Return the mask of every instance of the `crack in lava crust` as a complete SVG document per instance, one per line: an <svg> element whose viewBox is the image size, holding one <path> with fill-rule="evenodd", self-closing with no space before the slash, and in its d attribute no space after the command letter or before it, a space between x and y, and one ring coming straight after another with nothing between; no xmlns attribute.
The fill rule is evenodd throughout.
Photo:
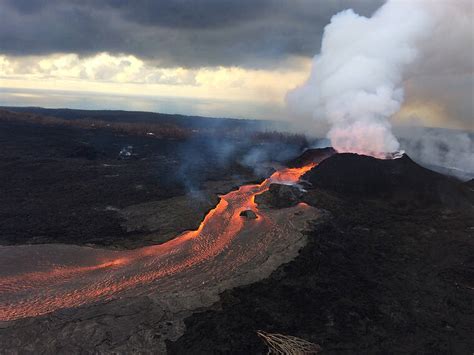
<svg viewBox="0 0 474 355"><path fill-rule="evenodd" d="M148 290L194 289L209 281L220 282L233 271L243 267L253 259L262 255L272 238L278 238L278 234L289 233L272 221L263 211L259 211L254 201L255 196L266 191L272 182L293 184L297 182L302 175L317 164L310 164L301 168L287 168L278 171L260 184L242 186L237 190L222 196L218 205L207 214L197 230L186 232L165 244L128 251L114 251L60 244L42 245L8 246L0 247L0 321L6 321L41 315L60 309L69 308L102 301L121 296L130 290L146 286ZM242 234L244 239L262 229L266 231L260 241L243 240L239 244L234 241ZM253 209L259 217L255 220L246 220L238 215L245 209ZM245 225L249 233L241 233Z"/></svg>

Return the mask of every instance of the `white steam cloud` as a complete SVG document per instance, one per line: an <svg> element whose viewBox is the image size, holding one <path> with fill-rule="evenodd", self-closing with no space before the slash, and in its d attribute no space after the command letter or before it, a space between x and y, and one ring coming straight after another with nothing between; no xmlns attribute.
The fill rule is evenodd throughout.
<svg viewBox="0 0 474 355"><path fill-rule="evenodd" d="M287 102L290 110L300 115L310 115L316 121L324 120L329 126L328 137L336 150L342 152L352 152L380 157L399 150L400 144L391 129L390 117L399 111L404 99L403 76L420 55L418 48L419 43L429 36L434 24L434 19L421 1L390 0L369 18L358 15L351 10L345 10L332 17L331 22L325 27L320 54L314 57L312 71L309 78L305 84L288 93Z"/></svg>

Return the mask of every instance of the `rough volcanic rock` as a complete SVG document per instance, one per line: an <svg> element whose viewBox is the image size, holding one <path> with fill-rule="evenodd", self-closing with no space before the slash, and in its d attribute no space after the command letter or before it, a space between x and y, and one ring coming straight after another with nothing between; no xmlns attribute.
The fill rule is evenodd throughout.
<svg viewBox="0 0 474 355"><path fill-rule="evenodd" d="M371 197L386 198L398 201L409 201L415 203L444 203L452 206L467 207L471 206L469 200L472 193L460 181L429 170L417 164L406 155L396 159L384 160L362 155L347 153L333 155L326 159L304 176L313 186L346 195L365 197Z"/></svg>
<svg viewBox="0 0 474 355"><path fill-rule="evenodd" d="M381 160L353 154L337 154L327 159L306 175L314 185L302 198L308 204L331 211L332 219L314 226L307 245L293 262L282 266L267 279L255 284L224 292L218 305L185 319L186 333L175 342L167 342L167 349L170 354L200 354L215 353L238 354L262 354L268 351L256 334L258 330L295 336L320 345L324 354L385 353L472 353L474 346L472 335L474 316L472 309L472 291L474 287L474 245L472 237L473 214L467 209L455 209L442 204L447 202L454 206L469 202L468 191L472 183L463 184L419 166L406 156L395 160ZM404 198L411 203L393 204L394 198ZM421 202L426 203L420 209L415 205Z"/></svg>
<svg viewBox="0 0 474 355"><path fill-rule="evenodd" d="M419 209L404 211L391 207L383 200L344 200L344 196L329 203L314 189L319 206L329 207L333 217L332 221L316 226L309 237L309 243L294 261L281 267L268 278L258 283L224 292L218 305L186 319L186 332L177 342L168 342L168 354L265 354L268 350L256 334L258 330L295 336L320 345L324 354L438 354L471 354L474 349L472 298L474 283L474 243L469 229L474 219L462 211L453 212L437 204L433 209Z"/></svg>
<svg viewBox="0 0 474 355"><path fill-rule="evenodd" d="M281 208L290 207L295 205L300 202L300 200L303 195L303 193L298 187L289 185L271 183L267 191L255 197L255 202L259 205L263 205L263 207L277 208Z"/></svg>
<svg viewBox="0 0 474 355"><path fill-rule="evenodd" d="M139 241L144 240L148 240L155 244L163 243L173 238L186 230L192 230L197 228L206 214L211 209L218 203L219 199L217 194L223 183L216 182L214 185L208 184L211 189L200 191L200 197L195 197L188 195L179 196L157 201L153 201L129 206L117 212L122 219L121 226L128 233L134 233L141 236ZM140 244L129 243L126 247L131 248L137 247ZM230 190L232 185L228 184Z"/></svg>
<svg viewBox="0 0 474 355"><path fill-rule="evenodd" d="M471 189L474 189L474 179L472 179L464 183L464 185Z"/></svg>
<svg viewBox="0 0 474 355"><path fill-rule="evenodd" d="M240 211L240 216L249 219L256 219L257 217L256 213L254 211L250 210L245 210L241 212Z"/></svg>
<svg viewBox="0 0 474 355"><path fill-rule="evenodd" d="M289 167L300 167L313 162L318 163L333 155L337 153L331 146L326 148L322 148L310 149L305 150L301 155L296 158L289 161L285 164Z"/></svg>
<svg viewBox="0 0 474 355"><path fill-rule="evenodd" d="M5 122L4 117L0 111L0 189L1 193L0 210L0 245L59 243L102 246L109 248L134 248L164 241L157 233L179 234L183 229L196 228L212 205L193 202L202 195L206 199L208 193L223 194L246 182L255 181L257 177L252 170L237 163L241 156L247 154L250 143L243 142L239 149L222 159L222 150L207 138L180 140L117 133L108 129L85 129L63 126L47 126L15 121ZM117 155L121 148L130 144L141 159L117 160ZM176 206L163 206L169 202L154 203L167 200L178 197ZM183 223L174 218L175 213L190 219ZM187 200L192 206L180 210ZM211 199L217 204L217 195ZM163 228L157 221L164 221Z"/></svg>
<svg viewBox="0 0 474 355"><path fill-rule="evenodd" d="M68 156L68 157L73 158L83 158L89 160L94 160L98 158L101 153L94 148L93 146L86 144L80 144L73 148L71 152Z"/></svg>
<svg viewBox="0 0 474 355"><path fill-rule="evenodd" d="M138 287L130 287L120 294L112 295L109 299L83 305L76 308L62 309L40 316L0 322L0 354L166 354L164 340L176 340L184 331L183 318L204 307L210 307L219 300L219 295L223 290L253 283L268 277L273 270L295 258L307 242L306 231L309 222L316 223L325 219L327 214L317 209L295 206L295 208L265 211L271 227L280 232L276 236L272 230L267 230L265 223L245 224L231 244L216 256L181 272L172 273L165 279L146 282ZM62 244L54 246L56 254L62 254L72 246ZM155 247L151 247L152 253L159 252ZM95 285L87 284L92 291ZM1 255L0 260L5 260L5 254ZM80 282L86 284L86 280L80 278ZM190 349L186 354L195 354Z"/></svg>

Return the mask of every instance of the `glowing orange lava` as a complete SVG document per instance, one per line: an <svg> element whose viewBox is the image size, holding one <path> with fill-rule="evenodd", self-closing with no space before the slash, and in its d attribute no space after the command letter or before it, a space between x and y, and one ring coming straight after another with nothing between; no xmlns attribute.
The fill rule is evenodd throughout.
<svg viewBox="0 0 474 355"><path fill-rule="evenodd" d="M41 315L60 309L73 307L109 299L129 290L145 286L165 290L171 285L182 290L196 286L191 281L182 282L184 275L189 273L210 275L202 283L209 281L219 282L219 274L240 267L262 252L258 249L233 251L233 248L243 248L232 243L245 225L249 228L261 226L271 229L272 225L263 212L258 210L254 200L255 196L266 191L271 183L282 183L293 184L299 181L300 177L317 164L310 164L300 168L287 168L277 171L260 184L242 186L237 190L222 196L217 206L207 214L197 230L186 232L165 244L128 251L113 251L66 245L37 245L0 247L0 320L8 320ZM240 217L240 211L252 209L258 216L257 220L250 221ZM219 267L224 270L217 273L214 269Z"/></svg>

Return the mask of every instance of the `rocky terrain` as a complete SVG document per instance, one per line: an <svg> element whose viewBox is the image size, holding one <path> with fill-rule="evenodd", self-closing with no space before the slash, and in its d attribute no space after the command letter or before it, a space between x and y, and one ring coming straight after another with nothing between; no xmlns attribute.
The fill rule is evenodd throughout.
<svg viewBox="0 0 474 355"><path fill-rule="evenodd" d="M298 145L263 142L255 147L255 143L241 138L212 139L198 136L184 139L127 134L104 128L89 129L59 125L47 125L11 120L3 121L0 111L0 192L2 196L0 203L0 244L7 245L22 244L61 243L102 246L127 249L164 242L186 230L195 229L207 212L217 203L219 194L225 193L246 182L261 179L259 171L255 171L255 159L267 158L272 151L298 151Z"/></svg>
<svg viewBox="0 0 474 355"><path fill-rule="evenodd" d="M305 176L313 184L302 198L306 203L328 211L331 217L327 222L316 224L308 236L309 242L296 259L278 269L267 279L255 284L224 292L214 307L185 319L186 333L175 342L168 342L168 353L184 354L225 353L266 353L266 347L256 334L258 330L296 336L322 346L322 353L335 354L370 353L435 353L468 354L473 352L474 304L474 221L472 191L470 186L421 168L407 157L384 161L356 155L340 154L327 159Z"/></svg>
<svg viewBox="0 0 474 355"><path fill-rule="evenodd" d="M0 293L0 316L6 317L17 309L21 311L34 295L40 296L28 310L34 312L45 305L74 298L92 289L100 277L99 272L88 274L74 275L57 283L52 279L44 288L27 290L22 303L11 297L12 289L22 288L24 284L14 283L4 288L9 275L30 268L30 264L21 254L33 250L34 255L45 260L83 259L99 253L104 257L111 254L131 257L134 252L144 254L143 258L137 259L126 268L106 276L105 285L111 287L120 286L124 279L131 281L145 277L147 281L133 287L126 286L121 293L103 299L97 291L89 303L70 308L58 309L45 314L0 322L0 348L2 352L36 354L40 353L55 354L137 353L144 354L165 353L165 340L175 340L184 333L183 320L197 310L212 306L224 290L262 280L279 266L293 259L306 243L306 235L301 232L308 228L308 221L322 221L326 214L316 209L300 205L287 209L274 209L265 211L265 218L262 222L235 215L243 223L242 228L236 235L223 232L219 235L209 232L181 244L176 239L166 245L153 246L132 251L119 251L102 250L66 245L56 245L0 247L2 268L0 280L4 294ZM153 273L159 273L168 267L181 267L179 261L194 257L199 252L206 254L218 247L216 255L187 266L182 272L171 272L161 277L153 278ZM69 283L79 286L73 293L68 292ZM225 248L219 248L220 242L226 242ZM56 299L58 292L62 297ZM156 262L158 267L152 268ZM29 286L28 278L25 283ZM216 228L225 226L220 224Z"/></svg>
<svg viewBox="0 0 474 355"><path fill-rule="evenodd" d="M474 222L472 181L464 183L421 167L407 156L393 160L382 160L351 154L337 154L329 148L307 151L291 161L285 153L274 159L296 168L313 161L320 164L306 174L300 188L271 183L268 191L256 196L255 201L282 229L255 232L249 228L228 253L209 264L200 264L191 274L165 282L155 289L145 288L122 294L119 298L57 311L43 316L0 323L0 347L10 353L90 353L94 352L196 354L219 353L246 354L267 353L267 348L257 334L258 330L295 336L319 345L324 353L338 354L361 353L440 353L469 354L474 352L472 333L474 326ZM186 229L196 228L208 210L216 204L219 194L226 193L245 182L260 179L271 170L260 163L276 151L295 152L299 149L245 141L208 140L190 137L182 140L130 135L103 129L37 125L30 122L0 122L1 162L0 243L4 245L58 243L125 249L165 242ZM236 269L223 268L222 260L241 262L247 248L255 255ZM251 226L256 217L247 211L242 218ZM309 229L305 223L314 220Z"/></svg>
<svg viewBox="0 0 474 355"><path fill-rule="evenodd" d="M463 208L471 208L472 191L455 178L446 176L424 168L405 155L397 159L379 160L372 157L349 154L337 154L328 159L322 161L319 167L308 173L305 177L314 187L320 187L345 196L360 196L364 198L376 198L391 202L408 203L422 207L432 204L443 204L449 206Z"/></svg>

